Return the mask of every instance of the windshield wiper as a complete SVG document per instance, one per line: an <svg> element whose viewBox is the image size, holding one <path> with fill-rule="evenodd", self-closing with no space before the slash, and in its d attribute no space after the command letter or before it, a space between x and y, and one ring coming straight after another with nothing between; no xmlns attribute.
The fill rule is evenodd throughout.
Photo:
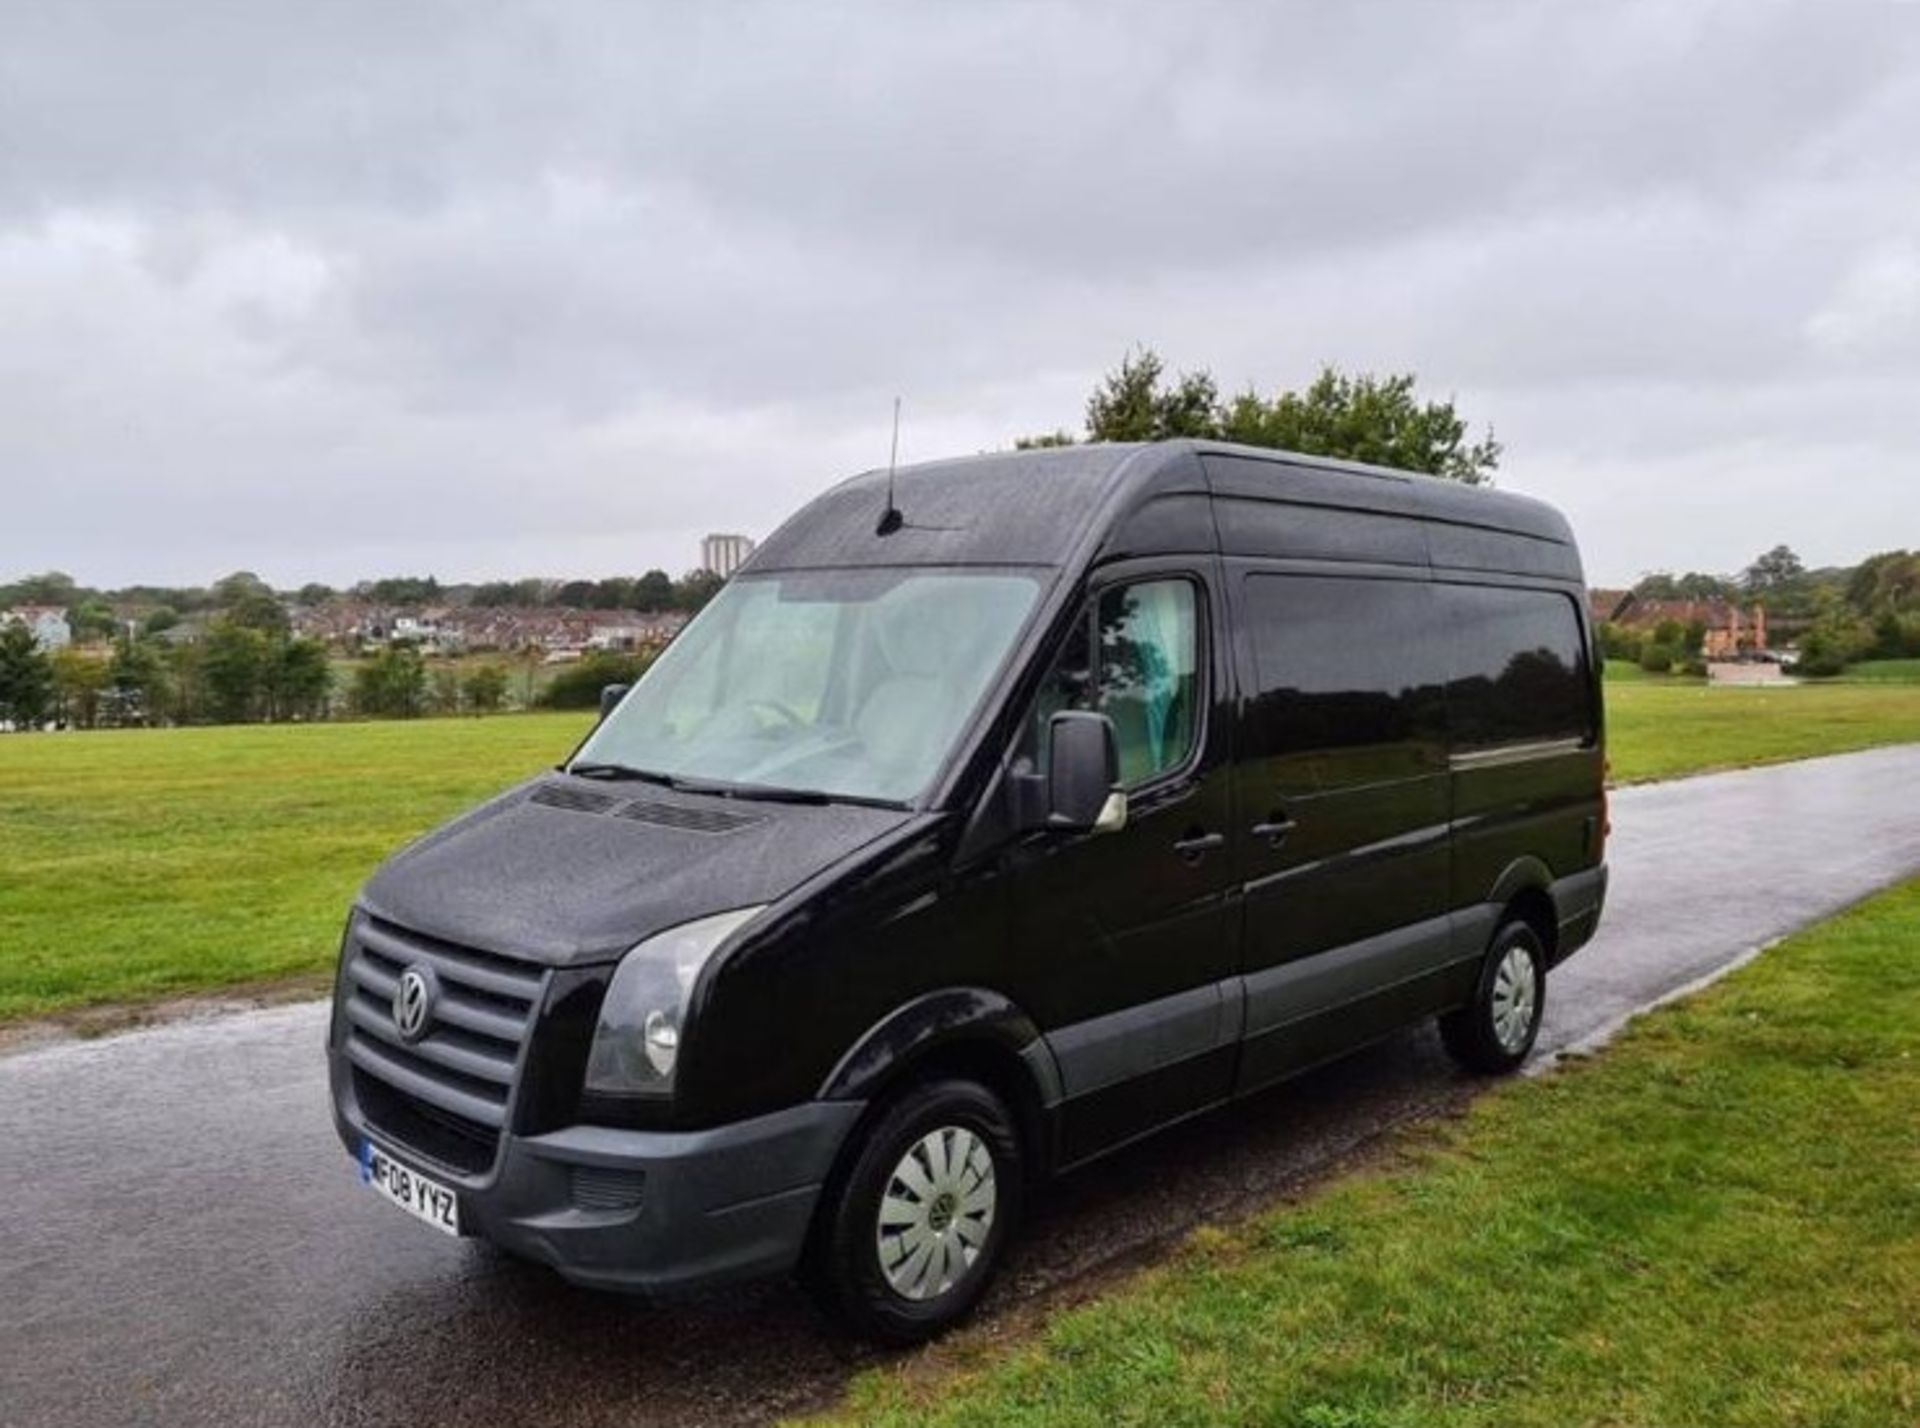
<svg viewBox="0 0 1920 1428"><path fill-rule="evenodd" d="M655 783L670 787L677 787L673 776L617 763L598 761L581 761L565 766L564 772L580 777L613 781L633 780Z"/></svg>
<svg viewBox="0 0 1920 1428"><path fill-rule="evenodd" d="M643 781L691 794L769 802L812 805L845 804L892 808L904 806L895 800L835 794L823 790L683 777L612 762L582 761L566 766L564 771L581 777L609 781Z"/></svg>
<svg viewBox="0 0 1920 1428"><path fill-rule="evenodd" d="M834 796L820 790L802 789L714 780L702 780L675 777L668 779L669 786L680 792L771 802L824 805L836 801Z"/></svg>

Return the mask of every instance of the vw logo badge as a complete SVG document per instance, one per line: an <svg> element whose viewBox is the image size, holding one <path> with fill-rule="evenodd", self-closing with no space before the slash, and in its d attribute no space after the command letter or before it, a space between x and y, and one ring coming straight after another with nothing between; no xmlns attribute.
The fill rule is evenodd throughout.
<svg viewBox="0 0 1920 1428"><path fill-rule="evenodd" d="M420 967L409 967L401 974L393 996L392 1013L395 1024L402 1038L409 1043L418 1041L428 1028L433 1007L434 987L430 971Z"/></svg>

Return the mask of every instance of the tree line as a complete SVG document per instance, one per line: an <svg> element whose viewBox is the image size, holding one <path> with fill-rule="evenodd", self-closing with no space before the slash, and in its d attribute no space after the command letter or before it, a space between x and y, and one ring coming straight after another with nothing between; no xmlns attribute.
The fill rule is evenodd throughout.
<svg viewBox="0 0 1920 1428"><path fill-rule="evenodd" d="M1452 401L1419 400L1413 373L1347 374L1328 364L1303 391L1281 390L1269 398L1250 387L1227 399L1207 370L1170 373L1156 350L1142 346L1124 356L1087 397L1082 438L1061 429L1015 440L1017 450L1064 446L1080 442L1144 442L1180 438L1215 439L1418 471L1475 485L1489 483L1504 450L1490 429L1476 442Z"/></svg>
<svg viewBox="0 0 1920 1428"><path fill-rule="evenodd" d="M368 718L411 718L433 715L497 713L507 705L514 675L504 663L490 660L472 666L427 659L413 643L397 642L356 663L343 688L337 683L332 658L323 643L276 628L259 628L226 614L211 623L202 641L178 644L122 633L108 655L69 646L49 652L38 647L30 629L17 623L0 628L0 726L23 730L54 726L83 729L147 725L314 721L344 714ZM568 667L536 695L527 666L526 706L591 708L603 683L630 682L645 666L644 656L591 655Z"/></svg>

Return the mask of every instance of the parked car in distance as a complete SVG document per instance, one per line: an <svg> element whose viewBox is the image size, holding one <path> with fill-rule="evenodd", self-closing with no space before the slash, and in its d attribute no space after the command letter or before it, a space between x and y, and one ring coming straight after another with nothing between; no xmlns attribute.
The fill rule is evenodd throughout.
<svg viewBox="0 0 1920 1428"><path fill-rule="evenodd" d="M832 488L780 527L561 766L488 802L395 855L366 885L346 925L329 1046L336 1125L368 1185L441 1231L483 1236L587 1286L659 1293L796 1270L859 1333L909 1343L955 1323L985 1291L1033 1189L1051 1176L1430 1016L1456 1058L1479 1072L1511 1071L1534 1045L1551 969L1594 934L1606 887L1601 694L1578 553L1565 519L1541 502L1421 476L1223 444L1177 442L1014 453L865 474Z"/></svg>

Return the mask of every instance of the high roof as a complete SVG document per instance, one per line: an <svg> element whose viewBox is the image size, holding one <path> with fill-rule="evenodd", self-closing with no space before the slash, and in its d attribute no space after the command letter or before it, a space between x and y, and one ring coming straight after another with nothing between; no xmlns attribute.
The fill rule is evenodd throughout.
<svg viewBox="0 0 1920 1428"><path fill-rule="evenodd" d="M829 566L956 564L1063 565L1132 457L1144 449L1137 445L1091 444L1082 446L993 454L900 467L894 474L894 502L906 524L884 537L876 532L887 505L887 472L883 469L865 472L840 483L795 514L756 549L746 568L753 570Z"/></svg>
<svg viewBox="0 0 1920 1428"><path fill-rule="evenodd" d="M1558 510L1531 498L1404 471L1221 442L1181 440L1148 445L1104 443L999 453L900 467L894 476L894 502L906 524L884 536L877 529L887 506L887 472L872 470L840 483L794 515L759 547L745 569L937 564L1064 565L1074 559L1093 531L1159 497L1202 494L1209 489L1223 499L1287 505L1351 508L1428 520L1436 565L1480 567L1484 531L1509 533L1540 549L1564 546L1536 569L1494 566L1529 573L1579 576L1570 529Z"/></svg>

